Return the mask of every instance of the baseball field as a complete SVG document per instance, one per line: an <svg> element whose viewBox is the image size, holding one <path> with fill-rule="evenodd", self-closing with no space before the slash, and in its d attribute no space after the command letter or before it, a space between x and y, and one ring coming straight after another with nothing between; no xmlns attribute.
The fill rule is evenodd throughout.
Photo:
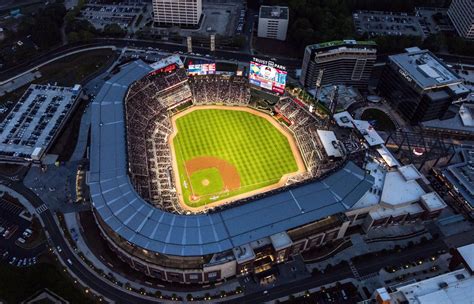
<svg viewBox="0 0 474 304"><path fill-rule="evenodd" d="M206 205L222 203L237 199L282 186L288 177L305 170L299 151L292 136L285 130L271 117L246 107L202 106L192 108L173 116L174 134L169 138L173 153L175 175L178 194L181 203L188 208L201 208Z"/></svg>

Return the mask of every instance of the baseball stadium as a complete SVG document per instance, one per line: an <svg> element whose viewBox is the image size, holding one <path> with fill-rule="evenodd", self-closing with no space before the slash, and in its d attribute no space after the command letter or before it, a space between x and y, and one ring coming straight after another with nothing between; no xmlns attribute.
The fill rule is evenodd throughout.
<svg viewBox="0 0 474 304"><path fill-rule="evenodd" d="M249 78L226 72L200 73L191 73L191 66L185 67L179 56L174 55L151 64L138 60L119 66L92 103L90 166L87 178L96 221L103 237L114 252L133 268L151 277L171 282L205 284L248 273L263 277L270 275L277 264L286 262L290 256L344 237L348 224L344 214L366 194L374 183L373 178L353 162L345 160L329 161L324 154L317 132L322 123L307 109L284 93L285 68L262 60L250 63ZM265 104L254 96L272 95L272 101ZM266 83L266 76L277 80L272 84Z"/></svg>

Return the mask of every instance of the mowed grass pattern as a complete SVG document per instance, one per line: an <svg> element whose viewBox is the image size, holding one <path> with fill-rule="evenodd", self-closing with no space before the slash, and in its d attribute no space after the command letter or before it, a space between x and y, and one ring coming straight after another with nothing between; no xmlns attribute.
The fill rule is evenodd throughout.
<svg viewBox="0 0 474 304"><path fill-rule="evenodd" d="M196 157L207 156L217 157L227 161L236 167L240 176L241 188L230 193L216 193L220 199L232 196L277 183L284 174L297 172L298 168L289 143L286 137L266 119L247 112L238 110L198 109L176 120L178 132L173 141L177 159L184 200L189 206L200 206L212 202L209 197L193 203L189 201L190 187L183 187L185 180L188 185L190 181L186 174L184 166L185 161L190 160Z"/></svg>

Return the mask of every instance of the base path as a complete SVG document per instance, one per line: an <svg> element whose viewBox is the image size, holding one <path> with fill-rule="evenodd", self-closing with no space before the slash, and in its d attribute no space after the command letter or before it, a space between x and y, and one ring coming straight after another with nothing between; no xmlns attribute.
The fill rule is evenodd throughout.
<svg viewBox="0 0 474 304"><path fill-rule="evenodd" d="M293 136L288 129L284 127L269 115L248 107L234 106L221 106L208 105L204 106L193 106L173 116L172 119L173 132L169 138L168 144L171 148L172 156L172 164L174 175L175 183L179 204L181 209L192 212L201 212L214 207L235 202L235 201L266 192L285 186L289 178L306 172L306 168L297 144ZM283 175L279 181L269 186L264 187L227 198L201 206L197 207L188 206L184 201L176 154L173 144L173 140L177 133L177 129L176 120L181 117L186 115L193 111L211 109L234 111L244 111L263 118L267 120L287 138L298 168L299 169L295 172ZM206 164L206 167L201 169L212 167L216 167L215 163L211 164ZM192 160L186 162L186 167L189 176L189 171L188 163L194 161ZM199 157L195 159L203 159L209 157ZM216 159L213 156L208 158ZM194 166L202 166L200 165L194 164ZM240 177L238 181L240 183Z"/></svg>
<svg viewBox="0 0 474 304"><path fill-rule="evenodd" d="M221 176L224 183L225 188L229 190L234 190L240 188L240 177L237 170L233 165L226 161L222 159L214 157L197 157L192 159L185 162L186 171L190 175L201 170L211 168L216 168L219 172ZM206 179L207 183L208 185L210 181Z"/></svg>

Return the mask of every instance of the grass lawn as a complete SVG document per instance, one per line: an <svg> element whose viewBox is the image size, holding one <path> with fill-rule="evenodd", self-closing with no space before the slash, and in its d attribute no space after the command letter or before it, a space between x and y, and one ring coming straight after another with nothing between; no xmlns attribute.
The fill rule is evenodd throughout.
<svg viewBox="0 0 474 304"><path fill-rule="evenodd" d="M214 168L207 168L209 169L204 169L194 173L190 176L190 180L193 187L193 190L195 194L200 196L205 195L211 195L219 192L223 189L224 185L223 181L218 169Z"/></svg>
<svg viewBox="0 0 474 304"><path fill-rule="evenodd" d="M196 192L219 196L219 200L277 183L283 175L299 170L287 138L266 119L244 111L234 110L206 109L197 109L176 120L177 130L178 132L173 142L178 162L178 168L185 202L191 206L201 206L217 199L208 197L195 202L190 202L191 188ZM222 179L218 170L202 170L205 172L196 172L189 177L185 167L185 162L198 157L214 157L224 160L236 168L240 182L240 188L229 191L222 191L221 180ZM203 186L203 174L209 182L209 186ZM191 182L191 187L186 186Z"/></svg>
<svg viewBox="0 0 474 304"><path fill-rule="evenodd" d="M33 83L52 83L56 82L61 86L72 86L75 84L82 84L82 82L88 79L94 74L112 63L114 59L118 56L116 52L109 49L102 50L96 50L84 52L68 56L53 62L39 69L43 77Z"/></svg>
<svg viewBox="0 0 474 304"><path fill-rule="evenodd" d="M391 119L387 114L380 110L376 109L367 109L362 113L361 118L362 120L366 120L372 123L375 129L381 131L391 131L396 129L395 125Z"/></svg>
<svg viewBox="0 0 474 304"><path fill-rule="evenodd" d="M71 303L95 303L91 299L87 298L76 286L71 279L54 265L47 263L42 263L26 268L16 268L4 263L0 263L0 271L1 275L0 284L0 298L4 300L8 303L19 303L40 290L47 288L67 300Z"/></svg>

